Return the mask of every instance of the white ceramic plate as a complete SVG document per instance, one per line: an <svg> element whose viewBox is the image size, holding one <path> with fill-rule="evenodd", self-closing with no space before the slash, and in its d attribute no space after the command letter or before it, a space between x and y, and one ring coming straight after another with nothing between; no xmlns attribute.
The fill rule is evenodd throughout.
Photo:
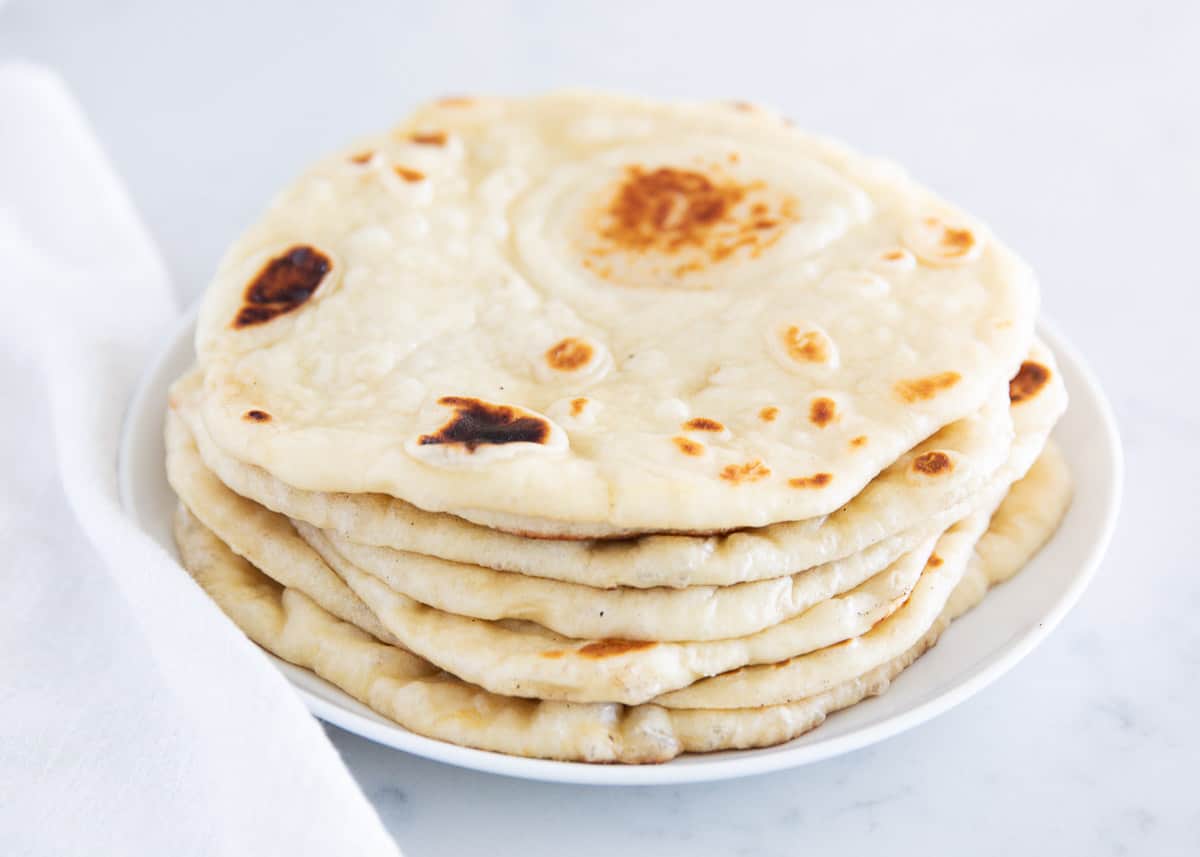
<svg viewBox="0 0 1200 857"><path fill-rule="evenodd" d="M952 625L937 646L896 679L888 693L833 715L819 728L784 745L764 749L686 756L658 766L593 765L527 759L455 746L416 735L387 720L308 671L273 658L317 717L374 741L421 756L472 769L537 780L593 784L630 785L712 781L797 766L861 748L915 726L956 705L997 679L1046 638L1084 591L1108 544L1120 503L1123 460L1115 423L1100 387L1074 348L1052 328L1043 324L1040 332L1056 354L1071 397L1070 407L1055 433L1075 480L1075 500L1058 533L1021 575L990 593L983 604ZM196 312L192 309L145 375L127 414L119 462L122 497L126 509L146 532L174 553L170 521L176 501L165 479L162 428L168 387L193 361L192 336Z"/></svg>

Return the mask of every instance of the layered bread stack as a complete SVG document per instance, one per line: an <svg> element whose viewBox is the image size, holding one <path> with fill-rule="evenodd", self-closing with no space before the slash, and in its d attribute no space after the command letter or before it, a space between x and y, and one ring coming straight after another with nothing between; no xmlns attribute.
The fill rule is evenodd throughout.
<svg viewBox="0 0 1200 857"><path fill-rule="evenodd" d="M1033 337L1039 296L1031 271L982 226L913 182L899 169L798 131L766 110L742 104L667 105L585 93L524 99L446 99L421 110L396 129L321 162L284 193L228 253L204 301L196 337L197 365L174 386L167 421L168 475L181 500L176 536L186 568L257 644L316 673L413 732L465 745L538 758L655 763L680 754L783 743L820 723L828 713L880 692L993 584L1018 571L1054 529L1069 503L1069 475L1048 437L1067 400L1052 354Z"/></svg>

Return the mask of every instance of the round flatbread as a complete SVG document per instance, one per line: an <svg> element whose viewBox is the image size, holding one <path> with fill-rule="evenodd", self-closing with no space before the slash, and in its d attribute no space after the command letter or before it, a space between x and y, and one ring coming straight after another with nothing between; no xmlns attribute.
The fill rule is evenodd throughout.
<svg viewBox="0 0 1200 857"><path fill-rule="evenodd" d="M207 436L196 412L197 376L189 374L172 389L172 407L188 422L207 467L234 491L280 513L339 535L350 542L595 587L667 587L722 586L784 576L857 554L884 540L925 525L944 527L964 514L962 504L993 480L1011 481L1027 468L1067 404L1067 394L1051 352L1036 342L1009 386L1009 394L993 398L980 412L946 427L892 464L845 506L827 517L786 523L714 537L656 535L620 541L558 541L529 539L479 526L452 515L427 512L384 494L357 495L302 491L286 485L262 469L239 462L222 453ZM951 468L917 465L927 454L940 461L939 451L953 464ZM1013 459L1012 473L1000 473L1008 456Z"/></svg>
<svg viewBox="0 0 1200 857"><path fill-rule="evenodd" d="M547 534L722 531L831 514L918 441L973 413L1018 370L1032 337L1038 292L1030 271L988 231L887 164L862 157L768 117L722 105L670 105L591 94L431 105L396 129L323 161L298 180L228 252L204 300L196 341L204 379L199 412L216 447L302 491L383 493L495 527Z"/></svg>

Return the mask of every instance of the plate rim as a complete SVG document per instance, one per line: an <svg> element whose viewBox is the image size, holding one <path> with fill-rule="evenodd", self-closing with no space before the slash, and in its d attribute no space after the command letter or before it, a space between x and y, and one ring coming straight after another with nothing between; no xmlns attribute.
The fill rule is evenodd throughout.
<svg viewBox="0 0 1200 857"><path fill-rule="evenodd" d="M1085 391L1101 417L1097 428L1106 450L1112 488L1097 532L1069 585L1030 628L979 664L968 677L903 711L871 725L822 742L781 749L760 755L693 754L684 765L675 760L653 765L600 764L527 758L456 745L413 733L398 724L383 724L321 697L296 682L291 672L303 669L267 653L314 716L341 729L387 747L462 768L521 779L567 784L622 786L676 785L727 780L799 767L858 750L907 731L950 710L1000 679L1051 635L1080 598L1094 578L1112 539L1122 502L1125 476L1124 455L1116 419L1103 387L1080 352L1051 320L1038 318L1038 335L1047 340L1052 351L1081 378ZM183 338L189 339L203 299L193 302L145 366L123 413L116 466L120 504L139 530L149 533L136 511L133 461L137 416L149 407L158 375Z"/></svg>

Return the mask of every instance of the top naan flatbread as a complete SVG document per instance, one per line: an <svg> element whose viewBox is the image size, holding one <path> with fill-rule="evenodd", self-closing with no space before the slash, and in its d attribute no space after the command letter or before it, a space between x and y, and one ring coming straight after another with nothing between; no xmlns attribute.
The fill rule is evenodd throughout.
<svg viewBox="0 0 1200 857"><path fill-rule="evenodd" d="M206 431L224 452L305 491L381 492L495 526L567 522L576 534L591 525L628 531L711 531L817 517L837 509L906 450L944 425L973 413L1016 372L1031 341L1038 292L1031 272L980 225L915 184L898 169L797 131L769 114L721 105L663 104L597 95L563 94L527 99L454 100L424 108L395 130L322 161L288 189L226 255L204 302L196 343L205 378L202 411Z"/></svg>

